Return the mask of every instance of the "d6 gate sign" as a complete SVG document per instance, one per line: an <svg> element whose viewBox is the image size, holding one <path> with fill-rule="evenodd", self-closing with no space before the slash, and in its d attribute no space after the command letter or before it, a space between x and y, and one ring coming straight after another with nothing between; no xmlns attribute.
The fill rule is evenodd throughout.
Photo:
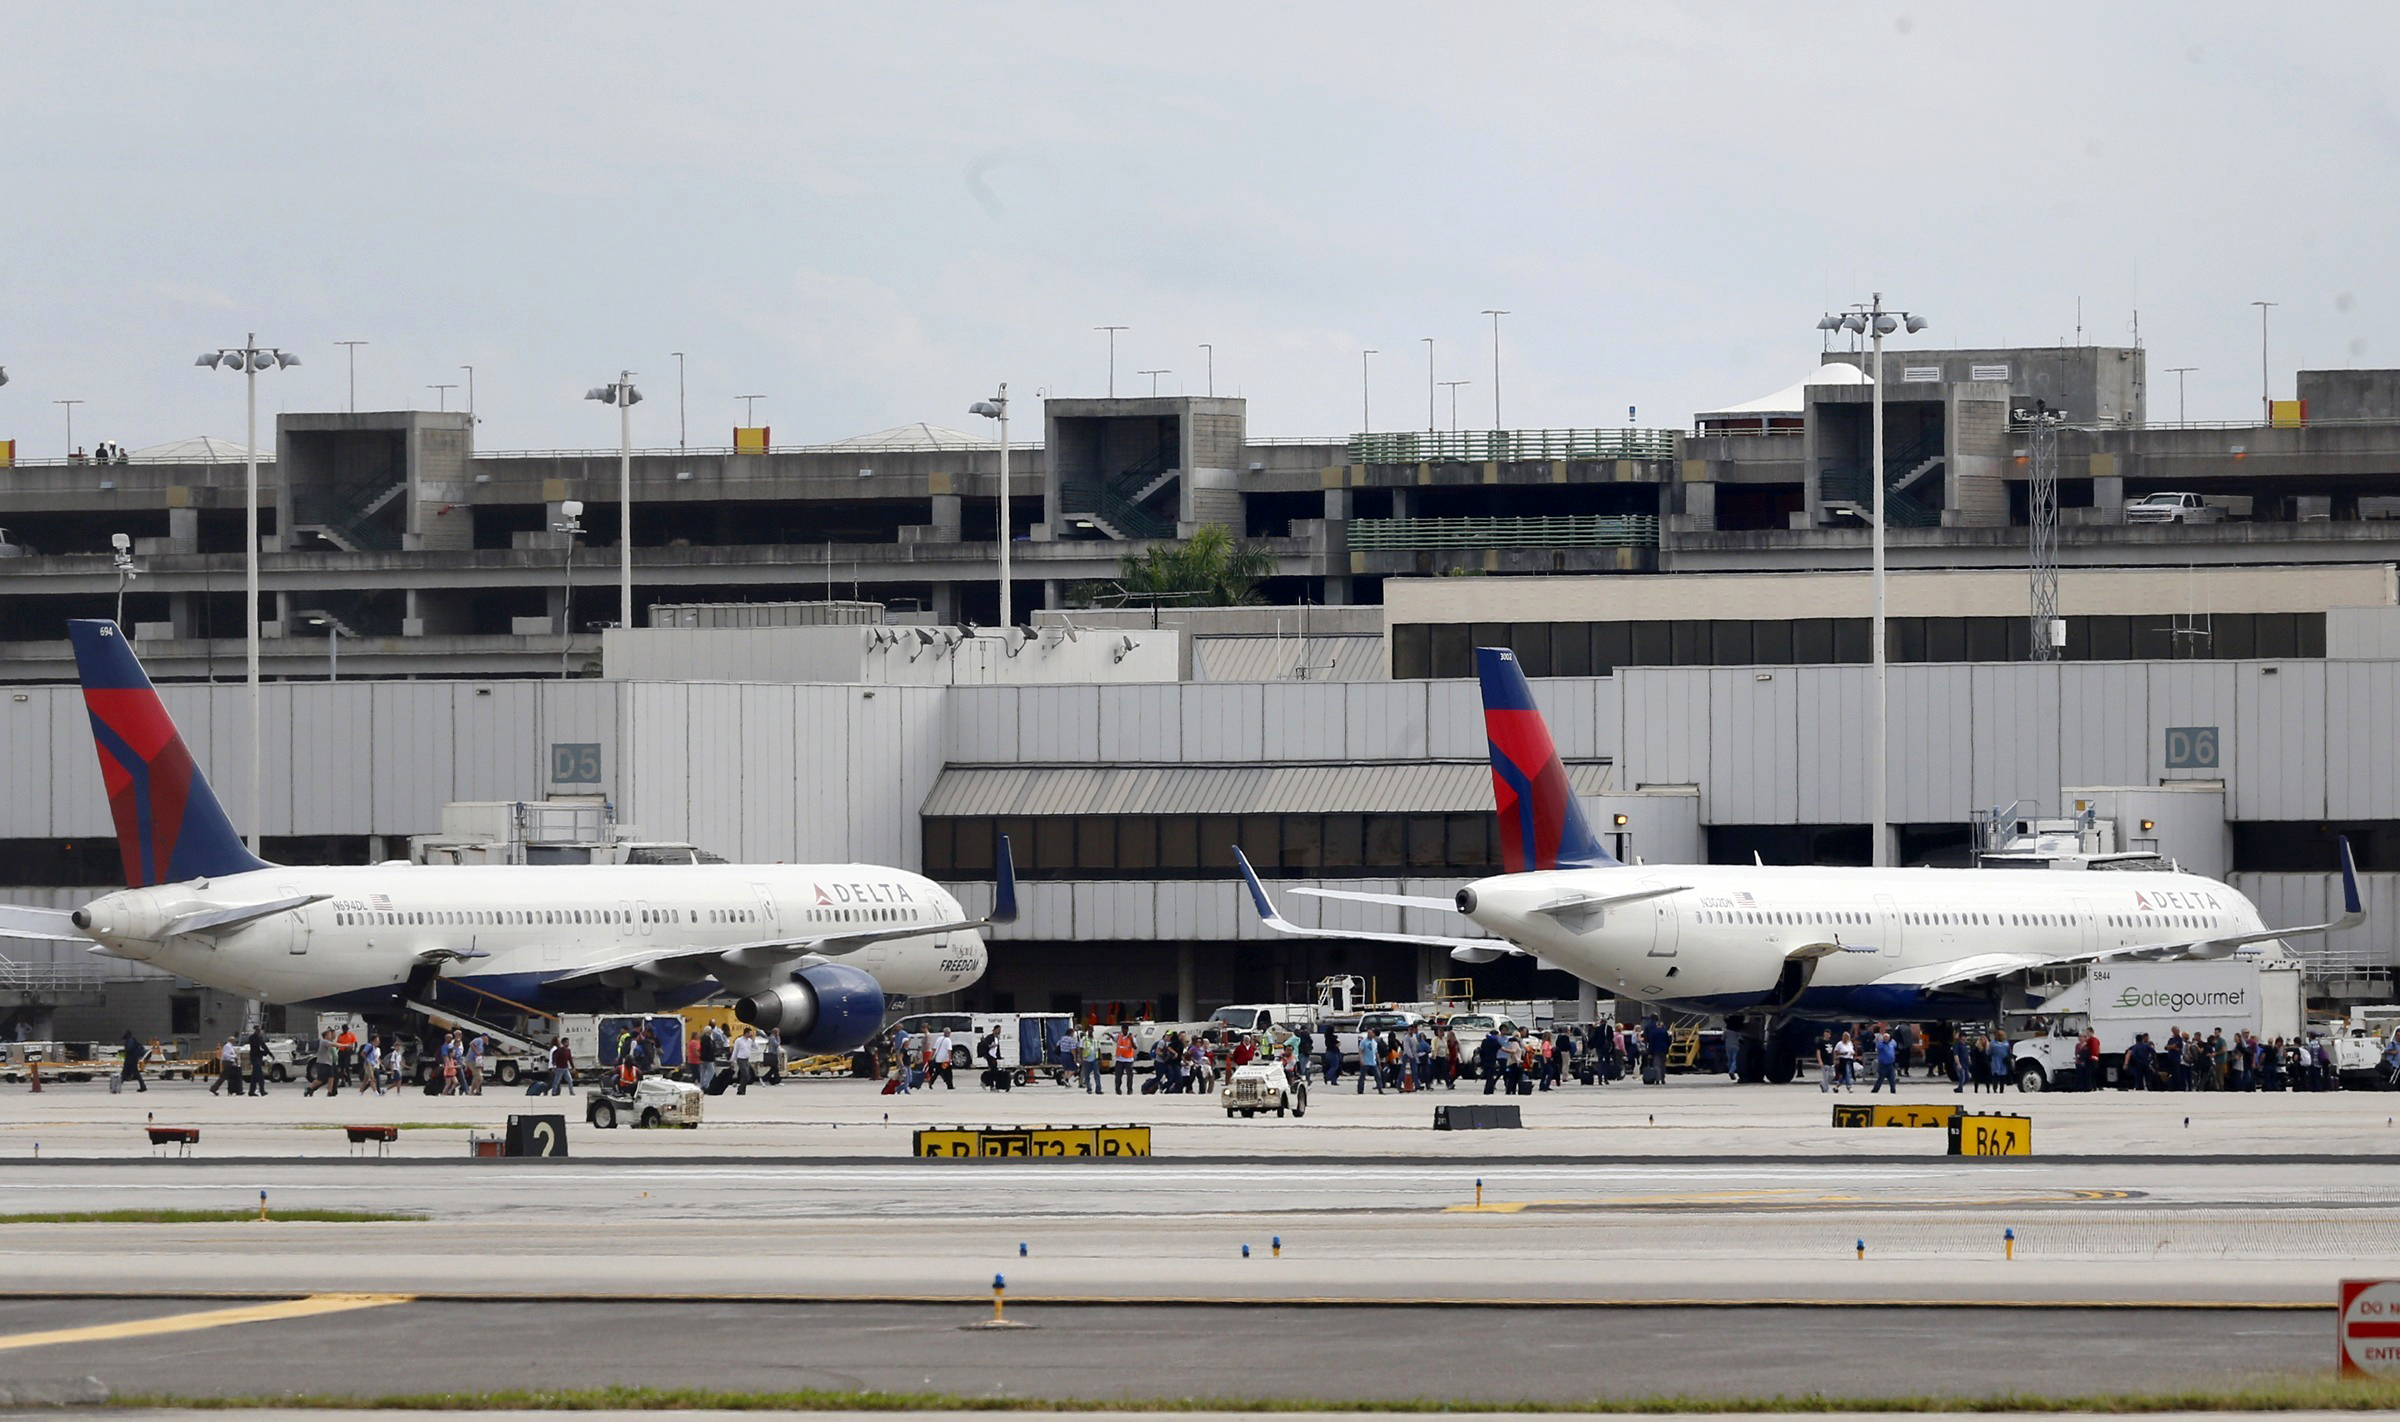
<svg viewBox="0 0 2400 1422"><path fill-rule="evenodd" d="M2339 1364L2341 1376L2353 1378L2400 1376L2400 1280L2343 1280L2340 1285Z"/></svg>

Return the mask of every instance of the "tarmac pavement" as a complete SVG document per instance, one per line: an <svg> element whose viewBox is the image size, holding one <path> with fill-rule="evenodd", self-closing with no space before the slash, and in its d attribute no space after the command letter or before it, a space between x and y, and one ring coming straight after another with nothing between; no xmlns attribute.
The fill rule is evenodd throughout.
<svg viewBox="0 0 2400 1422"><path fill-rule="evenodd" d="M416 1303L212 1329L66 1342L39 1349L42 1375L94 1376L113 1391L198 1397L289 1393L365 1397L618 1386L746 1391L863 1390L1070 1401L1163 1398L1238 1401L1453 1400L1473 1405L1668 1397L2075 1395L2199 1387L2324 1368L2332 1348L2330 1318L2292 1312L2055 1310L1993 1322L1959 1310L1930 1308L1510 1310L1305 1309L1268 1304L1198 1313L1170 1306L1010 1307L1022 1330L971 1330L990 1310L957 1305L610 1304L544 1301L507 1303ZM59 1330L106 1308L90 1303L0 1304L0 1340L30 1325ZM31 1354L0 1352L0 1377L36 1364Z"/></svg>

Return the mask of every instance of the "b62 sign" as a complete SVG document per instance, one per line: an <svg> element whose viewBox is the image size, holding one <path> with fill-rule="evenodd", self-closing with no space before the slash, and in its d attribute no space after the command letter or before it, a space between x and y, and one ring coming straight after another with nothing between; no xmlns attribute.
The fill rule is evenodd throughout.
<svg viewBox="0 0 2400 1422"><path fill-rule="evenodd" d="M2400 1280L2345 1280L2340 1283L2339 1366L2342 1377L2400 1377Z"/></svg>

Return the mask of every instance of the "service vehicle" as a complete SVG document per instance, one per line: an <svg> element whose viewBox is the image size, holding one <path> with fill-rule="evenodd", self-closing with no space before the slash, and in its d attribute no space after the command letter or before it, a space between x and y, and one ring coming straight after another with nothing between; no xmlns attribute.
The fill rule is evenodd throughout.
<svg viewBox="0 0 2400 1422"><path fill-rule="evenodd" d="M697 1085L654 1075L642 1077L630 1093L612 1085L594 1090L587 1096L587 1123L599 1129L613 1129L621 1123L644 1128L673 1127L696 1128L702 1121L704 1097Z"/></svg>
<svg viewBox="0 0 2400 1422"><path fill-rule="evenodd" d="M1444 1031L1457 1033L1463 1051L1470 1051L1488 1034L1495 1031L1506 1037L1521 1030L1520 1024L1507 1015L1479 1012L1462 1012L1454 1015L1440 1025Z"/></svg>
<svg viewBox="0 0 2400 1422"><path fill-rule="evenodd" d="M1212 1012L1202 1030L1211 1028L1255 1034L1276 1026L1314 1026L1323 1009L1314 1004L1281 1003L1277 1004L1241 1004L1222 1007Z"/></svg>
<svg viewBox="0 0 2400 1422"><path fill-rule="evenodd" d="M2174 1029L2204 1037L2221 1030L2229 1041L2241 1031L2267 1041L2299 1039L2303 1033L2302 976L2297 964L2228 960L2094 964L2084 978L2042 1001L2034 1014L2049 1020L2047 1031L2012 1043L2012 1074L2019 1091L2036 1092L2076 1082L2075 1050L2088 1029L2100 1039L2101 1085L2116 1084L2124 1056L2139 1034L2147 1033L2154 1047L2166 1043Z"/></svg>
<svg viewBox="0 0 2400 1422"><path fill-rule="evenodd" d="M1271 1108L1277 1116L1304 1116L1307 1103L1307 1085L1304 1073L1294 1078L1277 1060L1252 1061L1234 1069L1220 1090L1221 1101L1229 1118L1237 1114L1247 1118Z"/></svg>
<svg viewBox="0 0 2400 1422"><path fill-rule="evenodd" d="M2205 503L2200 494L2189 492L2156 492L2131 500L2124 505L2124 521L2129 524L2178 524L2213 523L2223 520L2223 509Z"/></svg>
<svg viewBox="0 0 2400 1422"><path fill-rule="evenodd" d="M948 1031L952 1038L952 1063L954 1070L981 1070L976 1048L995 1031L998 1035L997 1056L999 1068L1011 1072L1014 1085L1030 1085L1037 1074L1046 1074L1061 1085L1072 1082L1071 1046L1076 1026L1070 1013L1041 1013L939 1012L916 1014L896 1020L882 1034L887 1042L894 1030L906 1031L911 1037ZM1097 1029L1113 1034L1114 1029Z"/></svg>
<svg viewBox="0 0 2400 1422"><path fill-rule="evenodd" d="M2386 1042L2363 1028L2353 1026L2345 1030L2330 1030L2320 1037L2327 1051L2328 1063L2345 1089L2380 1089L2396 1085L2383 1068Z"/></svg>

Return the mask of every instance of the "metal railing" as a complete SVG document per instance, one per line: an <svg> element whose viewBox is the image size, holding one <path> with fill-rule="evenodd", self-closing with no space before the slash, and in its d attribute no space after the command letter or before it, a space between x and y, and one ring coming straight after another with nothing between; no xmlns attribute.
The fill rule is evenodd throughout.
<svg viewBox="0 0 2400 1422"><path fill-rule="evenodd" d="M1417 550L1451 548L1561 548L1658 547L1659 519L1649 515L1614 516L1496 517L1427 518L1351 520L1347 525L1349 547L1354 550Z"/></svg>
<svg viewBox="0 0 2400 1422"><path fill-rule="evenodd" d="M1542 429L1438 432L1414 431L1352 435L1347 445L1352 462L1361 464L1625 459L1660 460L1675 458L1680 431L1651 429Z"/></svg>
<svg viewBox="0 0 2400 1422"><path fill-rule="evenodd" d="M865 446L834 444L793 444L769 446L764 452L771 455L800 454L831 454L856 455L869 460L880 454L940 453L996 457L1000 445L995 441L987 444L958 445L935 442ZM614 447L598 448L534 449L475 451L473 461L524 459L619 459L620 451ZM695 446L687 447L635 447L629 452L636 459L731 458L737 454L754 455L759 451L738 451L730 446ZM1040 453L1044 447L1040 442L1010 442L1011 453Z"/></svg>
<svg viewBox="0 0 2400 1422"><path fill-rule="evenodd" d="M63 994L97 992L105 986L107 977L100 969L80 964L33 964L0 957L0 993Z"/></svg>

